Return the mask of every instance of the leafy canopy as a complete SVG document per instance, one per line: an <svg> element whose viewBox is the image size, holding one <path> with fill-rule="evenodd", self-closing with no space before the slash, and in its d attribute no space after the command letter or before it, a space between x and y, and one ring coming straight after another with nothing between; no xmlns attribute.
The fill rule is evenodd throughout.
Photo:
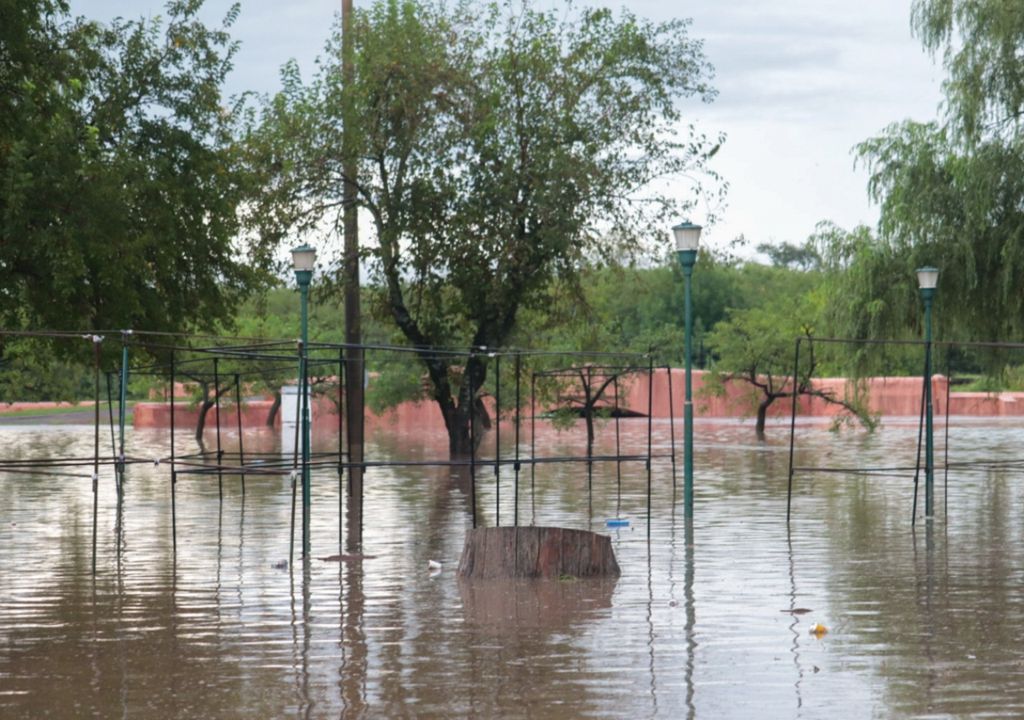
<svg viewBox="0 0 1024 720"><path fill-rule="evenodd" d="M443 3L430 0L382 0L357 13L353 23L355 81L343 88L338 38L333 41L314 81L304 85L295 66L285 67L283 91L268 102L251 144L255 164L272 169L265 180L264 208L257 213L263 237L280 238L296 231L328 228L332 239L337 235L345 158L358 158L358 202L373 225L373 240L364 244L380 294L376 307L393 319L406 341L419 349L456 450L467 436L468 409L486 376L487 358L478 355L459 368L427 348L505 345L522 308L544 303L551 282L574 284L589 263L641 254L654 246L652 228L665 227L682 212L677 197L660 190L668 180L684 181L689 192L700 188L685 174L704 171L718 144L682 124L681 101L691 96L711 100L710 71L699 42L688 37L686 20L654 23L627 13L574 7L544 13L527 3ZM341 142L346 121L355 147L345 148Z"/></svg>
<svg viewBox="0 0 1024 720"><path fill-rule="evenodd" d="M258 278L239 246L236 212L246 188L233 139L235 110L226 106L219 92L235 51L227 30L239 11L232 7L221 28L209 29L196 18L202 0L174 0L167 5L167 20L114 21L108 26L69 17L67 4L56 0L3 1L0 7L0 282L0 319L6 327L174 330L207 329L229 318L239 298Z"/></svg>

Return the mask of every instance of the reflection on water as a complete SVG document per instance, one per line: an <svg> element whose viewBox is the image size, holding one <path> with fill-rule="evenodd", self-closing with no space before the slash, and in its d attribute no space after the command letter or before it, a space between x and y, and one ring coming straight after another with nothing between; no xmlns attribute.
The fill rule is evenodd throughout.
<svg viewBox="0 0 1024 720"><path fill-rule="evenodd" d="M122 513L117 512L111 470L100 478L97 572L92 572L92 491L88 477L0 476L0 717L80 716L241 717L803 717L934 716L1024 716L1024 556L1020 545L1022 492L1011 469L960 471L950 476L948 520L910 526L911 479L805 474L796 479L793 523L784 524L788 444L783 432L759 444L749 424L705 423L698 428L696 519L684 520L668 457L655 463L650 544L646 524L647 477L642 463L595 464L591 484L585 465L551 465L520 473L517 499L514 468L478 467L477 512L482 525L519 516L547 526L591 527L611 534L623 575L616 582L466 583L453 575L473 513L467 478L447 468L408 467L368 470L362 555L343 543L348 510L337 472L314 476L312 561L287 564L291 515L290 479L250 474L243 495L238 477L224 476L222 503L216 476L179 476L177 488L177 550L172 546L169 468L142 464L129 467ZM802 427L797 464L807 466L912 465L917 427L892 423L873 436ZM91 428L4 427L4 456L90 455ZM950 461L1015 457L1023 424L958 425L950 435ZM368 457L435 458L444 437L379 436ZM139 430L130 438L135 455L167 455L165 435ZM578 450L577 437L550 433L537 436L538 454L566 454ZM622 451L646 442L646 421L621 423ZM655 424L655 453L668 453L668 422ZM246 447L273 448L273 436L246 437ZM629 526L606 527L607 518L626 518ZM808 632L816 622L829 628L821 637ZM428 560L443 563L440 574L430 574Z"/></svg>
<svg viewBox="0 0 1024 720"><path fill-rule="evenodd" d="M598 609L611 608L616 580L566 578L559 580L474 580L462 579L458 581L460 597L467 622L475 626L482 633L490 633L496 636L515 636L525 631L545 629L556 631L568 629L574 620L587 620Z"/></svg>

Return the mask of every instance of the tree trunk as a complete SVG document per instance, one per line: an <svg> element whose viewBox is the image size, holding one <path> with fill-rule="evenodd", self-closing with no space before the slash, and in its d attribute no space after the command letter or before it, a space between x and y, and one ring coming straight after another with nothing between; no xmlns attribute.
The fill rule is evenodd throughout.
<svg viewBox="0 0 1024 720"><path fill-rule="evenodd" d="M447 410L442 404L442 412L445 416L445 422L449 437L449 448L451 457L456 458L470 457L479 447L486 432L490 429L491 423L490 417L485 405L480 398L475 398L475 411L471 414L465 405L452 406ZM471 432L471 421L474 427Z"/></svg>
<svg viewBox="0 0 1024 720"><path fill-rule="evenodd" d="M449 450L452 457L471 457L480 445L484 435L490 428L490 416L479 394L486 378L486 358L479 355L472 355L467 360L463 370L463 380L456 399L450 393L446 384L444 391L435 396L443 415L449 438Z"/></svg>
<svg viewBox="0 0 1024 720"><path fill-rule="evenodd" d="M760 440L764 440L766 436L765 432L767 411L770 406L774 401L775 397L768 397L760 402L757 411L756 427L755 429L757 438Z"/></svg>
<svg viewBox="0 0 1024 720"><path fill-rule="evenodd" d="M584 415L587 438L587 448L586 452L589 459L593 454L593 447L595 439L594 408L591 406L587 406L584 411Z"/></svg>
<svg viewBox="0 0 1024 720"><path fill-rule="evenodd" d="M281 405L281 393L278 389L274 394L274 399L271 407L268 412L268 416L266 422L266 427L273 427L274 424Z"/></svg>
<svg viewBox="0 0 1024 720"><path fill-rule="evenodd" d="M212 398L209 394L210 390L208 384L203 384L203 389L204 399L199 408L199 414L197 422L195 437L198 443L203 447L203 435L205 428L207 415L209 411L216 403L219 398L225 394L230 389L230 385L226 384L214 391Z"/></svg>
<svg viewBox="0 0 1024 720"><path fill-rule="evenodd" d="M469 418L464 409L456 406L452 408L446 420L446 424L449 437L449 451L452 458L460 458L469 457L473 451L469 427Z"/></svg>
<svg viewBox="0 0 1024 720"><path fill-rule="evenodd" d="M195 435L196 440L201 444L203 443L203 437L208 411L215 405L215 399L206 399L200 406Z"/></svg>

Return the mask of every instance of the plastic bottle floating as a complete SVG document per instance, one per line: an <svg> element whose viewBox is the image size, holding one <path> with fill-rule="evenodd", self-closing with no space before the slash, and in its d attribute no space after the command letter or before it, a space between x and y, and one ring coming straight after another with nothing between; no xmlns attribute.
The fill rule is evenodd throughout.
<svg viewBox="0 0 1024 720"><path fill-rule="evenodd" d="M816 623L810 628L809 633L818 638L823 637L828 631L827 627L819 623Z"/></svg>
<svg viewBox="0 0 1024 720"><path fill-rule="evenodd" d="M606 520L606 527L628 527L630 523L629 519L621 518L610 518Z"/></svg>

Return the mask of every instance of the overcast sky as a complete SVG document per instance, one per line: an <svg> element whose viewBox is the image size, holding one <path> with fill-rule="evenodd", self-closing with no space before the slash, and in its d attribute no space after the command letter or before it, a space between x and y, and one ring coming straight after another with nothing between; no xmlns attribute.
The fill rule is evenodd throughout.
<svg viewBox="0 0 1024 720"><path fill-rule="evenodd" d="M865 171L855 168L851 147L898 120L934 118L938 111L941 71L909 33L910 0L628 0L601 3L654 19L692 17L692 35L705 40L705 53L715 67L718 97L712 105L688 104L688 113L707 134L727 133L727 141L715 159L715 167L731 185L722 221L708 232L706 240L720 247L742 233L753 246L763 242L803 242L819 220L831 220L844 227L877 222L877 209L867 202ZM278 70L285 61L294 57L308 78L340 5L340 0L241 0L242 11L232 33L242 44L228 91L272 92L279 87ZM160 0L70 0L73 13L99 20L163 13ZM230 0L207 0L206 17L218 21L230 6ZM698 211L691 220L703 222Z"/></svg>

